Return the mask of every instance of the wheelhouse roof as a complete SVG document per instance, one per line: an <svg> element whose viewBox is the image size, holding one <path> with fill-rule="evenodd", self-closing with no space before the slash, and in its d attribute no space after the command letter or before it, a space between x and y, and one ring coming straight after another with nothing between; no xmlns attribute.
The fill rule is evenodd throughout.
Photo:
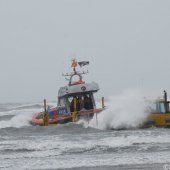
<svg viewBox="0 0 170 170"><path fill-rule="evenodd" d="M93 82L91 83L81 84L77 85L65 86L60 88L58 92L58 96L59 98L70 95L74 94L83 93L89 92L93 92L93 93L98 91L99 89L99 87L97 83Z"/></svg>

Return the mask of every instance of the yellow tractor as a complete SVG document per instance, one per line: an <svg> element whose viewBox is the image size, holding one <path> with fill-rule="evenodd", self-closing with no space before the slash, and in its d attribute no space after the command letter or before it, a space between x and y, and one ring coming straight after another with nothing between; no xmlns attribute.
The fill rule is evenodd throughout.
<svg viewBox="0 0 170 170"><path fill-rule="evenodd" d="M170 127L170 112L169 105L170 101L168 101L167 97L167 93L168 92L164 91L164 97L161 99L159 99L153 102L152 103L149 108L150 108L150 110L151 114L149 115L147 120L144 126L147 127Z"/></svg>

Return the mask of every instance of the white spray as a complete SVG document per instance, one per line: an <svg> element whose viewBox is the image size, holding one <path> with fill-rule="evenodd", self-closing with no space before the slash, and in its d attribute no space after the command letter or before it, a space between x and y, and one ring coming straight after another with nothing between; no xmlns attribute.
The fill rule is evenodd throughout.
<svg viewBox="0 0 170 170"><path fill-rule="evenodd" d="M95 117L90 121L89 126L92 127L102 129L110 129L131 128L135 128L140 126L146 119L148 115L146 111L146 103L143 96L142 92L137 89L132 89L134 90L126 90L122 92L122 94L110 97L109 100L107 109L99 114L98 115L98 126L96 126L96 119Z"/></svg>

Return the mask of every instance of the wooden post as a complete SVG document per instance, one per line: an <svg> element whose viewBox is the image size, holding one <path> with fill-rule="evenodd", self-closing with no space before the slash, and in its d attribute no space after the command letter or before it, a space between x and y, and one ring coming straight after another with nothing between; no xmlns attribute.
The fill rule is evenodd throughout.
<svg viewBox="0 0 170 170"><path fill-rule="evenodd" d="M49 118L47 110L47 106L46 102L47 104L46 99L44 99L44 111L43 120L43 124L44 126L48 126L49 124Z"/></svg>
<svg viewBox="0 0 170 170"><path fill-rule="evenodd" d="M96 111L96 125L98 128L98 114L97 116L98 113Z"/></svg>
<svg viewBox="0 0 170 170"><path fill-rule="evenodd" d="M103 110L105 106L104 105L104 97L102 97L102 108Z"/></svg>
<svg viewBox="0 0 170 170"><path fill-rule="evenodd" d="M77 102L75 97L73 100L74 100L74 112L72 114L72 122L75 122L77 119L77 108L76 110L77 106Z"/></svg>

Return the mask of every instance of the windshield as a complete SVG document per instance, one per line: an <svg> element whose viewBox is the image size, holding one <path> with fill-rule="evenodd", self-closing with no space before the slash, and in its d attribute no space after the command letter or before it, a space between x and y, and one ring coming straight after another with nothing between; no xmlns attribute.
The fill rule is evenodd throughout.
<svg viewBox="0 0 170 170"><path fill-rule="evenodd" d="M83 94L78 94L70 96L67 97L67 99L69 103L71 112L72 112L76 109L76 111L87 110L93 109L94 105L93 98L93 94L91 93L81 93ZM74 101L76 101L76 107L75 109L74 106Z"/></svg>
<svg viewBox="0 0 170 170"><path fill-rule="evenodd" d="M58 106L63 106L69 108L70 111L73 112L74 112L76 108L76 111L87 110L94 109L95 105L94 99L93 97L93 93L80 93L78 94L74 94L60 98L58 104ZM75 109L74 100L76 103L76 107Z"/></svg>
<svg viewBox="0 0 170 170"><path fill-rule="evenodd" d="M163 103L159 103L160 105L160 111L161 113L165 113L165 104Z"/></svg>

